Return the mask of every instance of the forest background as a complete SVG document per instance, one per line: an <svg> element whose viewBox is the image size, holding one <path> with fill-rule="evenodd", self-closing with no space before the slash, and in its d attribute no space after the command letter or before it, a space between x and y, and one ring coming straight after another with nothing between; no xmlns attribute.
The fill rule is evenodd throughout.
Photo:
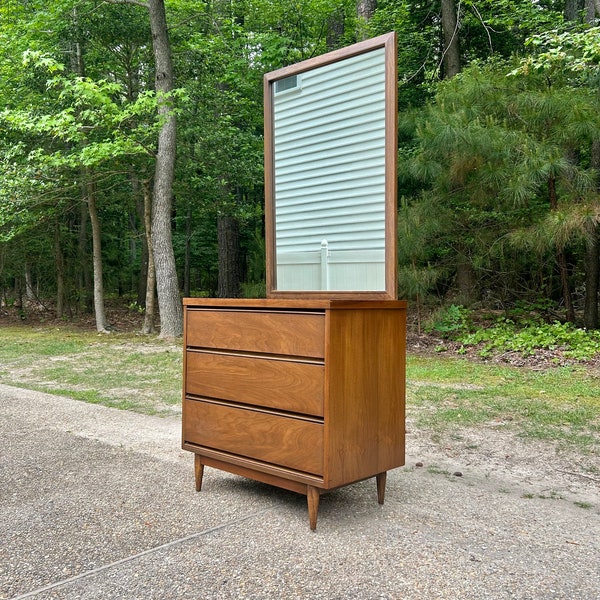
<svg viewBox="0 0 600 600"><path fill-rule="evenodd" d="M598 329L600 258L600 41L599 0L430 0L166 0L0 0L0 309L17 308L24 316L32 302L52 310L57 319L93 312L98 332L111 329L104 311L105 298L120 297L145 314L144 331L153 332L157 313L163 338L181 334L181 296L258 297L265 295L262 74L393 29L398 34L399 94L399 296L410 300L419 328L426 309L445 307L437 327L443 332L464 328L468 308L481 308L503 317L533 310L570 328Z"/></svg>

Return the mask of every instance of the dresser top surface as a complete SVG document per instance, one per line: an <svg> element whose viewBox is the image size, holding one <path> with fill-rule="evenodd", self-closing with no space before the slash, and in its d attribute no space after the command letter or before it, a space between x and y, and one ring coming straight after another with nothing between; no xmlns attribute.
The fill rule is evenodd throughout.
<svg viewBox="0 0 600 600"><path fill-rule="evenodd" d="M406 301L398 300L364 300L312 299L232 299L210 298L183 298L183 305L187 308L213 308L280 309L352 309L356 310L365 309L405 309L407 305Z"/></svg>

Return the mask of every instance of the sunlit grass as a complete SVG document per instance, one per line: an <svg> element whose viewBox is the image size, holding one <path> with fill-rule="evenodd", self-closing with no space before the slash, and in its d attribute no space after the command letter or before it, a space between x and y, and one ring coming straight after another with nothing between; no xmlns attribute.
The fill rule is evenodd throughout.
<svg viewBox="0 0 600 600"><path fill-rule="evenodd" d="M182 354L180 345L164 342L154 337L125 334L98 335L92 332L72 331L68 329L47 329L20 327L0 328L0 379L2 383L68 396L89 402L125 409L156 413L177 411L181 397L181 380Z"/></svg>
<svg viewBox="0 0 600 600"><path fill-rule="evenodd" d="M590 452L600 451L600 380L585 368L560 368L538 371L507 366L483 364L464 359L419 356L408 358L407 377L407 410L418 426L448 432L451 428L489 425L511 429L519 436L540 439Z"/></svg>

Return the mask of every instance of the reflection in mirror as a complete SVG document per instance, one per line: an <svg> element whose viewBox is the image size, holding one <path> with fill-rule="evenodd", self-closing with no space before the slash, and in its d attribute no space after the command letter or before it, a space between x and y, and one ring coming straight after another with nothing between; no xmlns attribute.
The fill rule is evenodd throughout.
<svg viewBox="0 0 600 600"><path fill-rule="evenodd" d="M275 80L271 86L273 163L274 289L278 291L386 291L386 221L386 148L386 48L377 47L368 51Z"/></svg>

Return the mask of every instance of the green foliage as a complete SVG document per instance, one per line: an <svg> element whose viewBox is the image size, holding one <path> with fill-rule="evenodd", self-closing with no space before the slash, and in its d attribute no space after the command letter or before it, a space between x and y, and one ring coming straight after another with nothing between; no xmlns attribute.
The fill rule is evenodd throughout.
<svg viewBox="0 0 600 600"><path fill-rule="evenodd" d="M417 146L401 169L401 182L422 182L421 195L411 198L411 204L431 205L432 199L445 210L445 227L438 237L437 261L432 266L448 268L448 259L453 257L455 271L466 260L480 289L495 288L503 282L509 303L519 298L515 293L528 272L538 272L556 252L568 249L579 264L575 286L583 281L583 245L600 222L600 202L596 186L597 173L590 160L590 148L594 139L600 139L600 98L595 91L566 79L548 79L544 74L517 72L513 68L521 62L495 59L480 64L475 63L454 78L438 86L434 103L414 114L413 130ZM513 254L509 275L493 281L494 273L507 272L509 253ZM420 260L416 266L431 266L432 260L428 257L427 262ZM548 295L554 293L548 275L542 275L549 283ZM530 289L530 298L541 291Z"/></svg>
<svg viewBox="0 0 600 600"><path fill-rule="evenodd" d="M500 307L519 297L557 293L551 257L554 249L564 247L573 255L573 284L581 284L581 248L600 219L588 141L598 134L598 37L596 28L562 30L561 3L497 0L464 0L458 3L463 74L440 86L440 1L380 0L370 22L357 22L355 0L237 0L233 2L170 1L165 4L179 92L172 98L178 119L177 162L174 186L173 242L180 273L189 268L189 285L208 294L216 289L216 221L219 215L233 215L241 226L242 261L246 267L247 294L260 294L264 278L262 238L263 171L262 73L391 30L398 31L399 108L415 110L401 115L399 242L399 292L422 308L431 294L452 294L458 254L471 264L481 298ZM43 294L57 289L56 265L63 255L68 296L83 299L90 250L85 221L81 219L82 183L93 185L97 194L107 292L136 293L143 270L142 182L151 176L159 124L155 117L154 72L148 13L139 6L83 0L29 1L0 2L0 207L1 289L16 288L28 262L40 266L34 274ZM560 206L549 215L546 188L549 175L556 176ZM522 60L507 60L516 52Z"/></svg>
<svg viewBox="0 0 600 600"><path fill-rule="evenodd" d="M137 301L133 301L128 307L130 311L135 312L139 314L144 314L145 310L145 307L140 305Z"/></svg>
<svg viewBox="0 0 600 600"><path fill-rule="evenodd" d="M42 145L29 154L28 160L51 164L55 167L67 166L74 167L82 166L91 167L119 157L149 153L160 124L155 122L156 104L153 92L141 93L134 102L123 102L127 92L121 84L104 80L95 81L88 78L71 75L63 75L64 67L46 54L27 52L24 61L25 68L45 69L50 77L47 83L46 92L54 101L53 112L43 113L38 109L14 110L6 109L0 113L0 123L10 130L36 136Z"/></svg>
<svg viewBox="0 0 600 600"><path fill-rule="evenodd" d="M427 331L461 344L460 353L464 353L468 347L475 348L479 356L486 358L508 352L515 352L525 357L535 355L538 351L549 350L559 352L563 357L583 361L595 358L600 352L600 330L587 330L576 326L568 322L548 321L546 317L556 308L551 299L541 298L532 303L518 302L509 312L508 316L491 317L484 312L471 310L459 305L451 305L436 312L430 317Z"/></svg>
<svg viewBox="0 0 600 600"><path fill-rule="evenodd" d="M444 230L445 210L432 199L429 203L426 198L421 202L413 203L402 197L398 213L398 259L399 263L398 278L400 296L420 303L435 286L442 275L442 269L434 264L436 240Z"/></svg>
<svg viewBox="0 0 600 600"><path fill-rule="evenodd" d="M600 330L589 331L576 327L569 323L554 322L549 324L540 321L517 324L509 319L502 319L490 327L482 328L472 333L462 334L455 338L465 346L477 346L479 355L485 357L504 352L517 352L524 356L534 356L537 351L545 349L552 350L560 350L565 357L580 360L590 360L600 353Z"/></svg>
<svg viewBox="0 0 600 600"><path fill-rule="evenodd" d="M472 325L471 316L471 312L463 306L453 304L448 307L440 311L434 316L432 325L428 327L428 331L434 331L444 337L455 337L458 335L463 334L470 329Z"/></svg>
<svg viewBox="0 0 600 600"><path fill-rule="evenodd" d="M585 27L566 30L554 29L535 34L527 42L532 54L522 58L519 67L512 71L510 75L527 75L533 71L544 75L555 80L568 81L575 85L579 84L597 86L600 76L600 27Z"/></svg>

